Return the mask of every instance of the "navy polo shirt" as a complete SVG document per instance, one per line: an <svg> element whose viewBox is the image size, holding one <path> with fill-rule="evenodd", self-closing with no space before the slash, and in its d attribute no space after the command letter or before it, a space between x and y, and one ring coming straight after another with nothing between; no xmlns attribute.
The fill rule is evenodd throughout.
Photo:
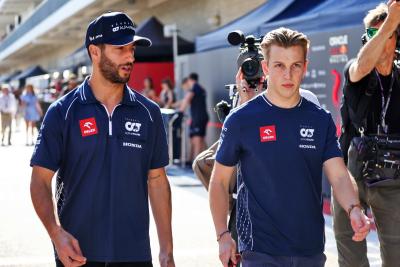
<svg viewBox="0 0 400 267"><path fill-rule="evenodd" d="M122 102L109 115L106 109L94 96L87 79L78 88L52 104L46 114L31 161L31 166L40 166L57 172L56 194L58 213L62 227L77 238L84 256L90 261L115 262L151 261L149 234L149 219L147 177L149 169L161 168L168 164L167 141L160 110L156 104L125 86Z"/></svg>
<svg viewBox="0 0 400 267"><path fill-rule="evenodd" d="M217 161L226 166L238 165L237 227L239 239L239 248L241 252L247 250L279 256L308 256L324 252L324 220L322 212L322 168L325 161L334 157L341 157L336 135L336 128L330 114L316 105L303 98L296 107L288 109L278 107L269 102L263 93L231 112L224 124L216 157Z"/></svg>

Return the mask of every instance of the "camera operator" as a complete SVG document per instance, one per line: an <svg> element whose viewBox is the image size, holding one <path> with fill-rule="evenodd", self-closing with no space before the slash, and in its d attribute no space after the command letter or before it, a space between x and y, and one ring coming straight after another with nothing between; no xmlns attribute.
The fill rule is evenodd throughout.
<svg viewBox="0 0 400 267"><path fill-rule="evenodd" d="M213 144L207 149L200 153L195 159L192 167L197 177L202 183L208 191L211 173L215 160L215 154L220 141L218 141ZM260 82L256 90L253 88L249 88L248 83L244 80L243 75L241 68L240 67L236 75L236 84L237 92L235 96L235 100L237 97L237 102L233 101L233 109L252 99L253 98L262 91L264 77L261 77ZM234 212L233 195L236 190L236 171L232 176L229 187L229 211L232 217L235 216ZM222 101L214 108L222 122L228 114L230 110L230 105L224 101ZM234 221L231 220L230 229L234 228Z"/></svg>
<svg viewBox="0 0 400 267"><path fill-rule="evenodd" d="M369 221L363 213L337 144L335 125L330 114L313 103L301 97L299 87L306 72L309 41L304 34L289 29L281 28L270 32L262 40L262 49L265 60L261 63L263 70L268 79L268 87L266 91L232 111L224 122L209 189L210 206L219 245L219 257L223 266L227 267L229 260L236 264L236 244L227 230L228 196L228 187L236 165L238 165L237 220L237 227L239 238L239 250L242 254L243 267L266 266L324 266L326 258L324 254L324 223L321 205L322 201L321 197L322 167L325 172L341 205L347 210L354 232L353 240L362 241L369 231Z"/></svg>
<svg viewBox="0 0 400 267"><path fill-rule="evenodd" d="M342 150L347 161L347 150L348 152L348 167L357 182L361 204L365 208L371 208L377 228L380 243L382 266L387 267L400 266L400 193L399 164L382 165L372 159L373 166L358 173L353 171L359 153L351 153L351 144L357 140L364 140L370 136L374 136L388 140L400 134L400 95L399 70L394 63L396 46L399 38L398 31L400 20L400 3L392 0L385 4L381 4L369 11L364 20L366 32L362 41L366 42L359 52L357 58L345 68L345 83L343 91L344 95L341 109L343 126L340 141ZM369 266L366 242L353 242L351 238L352 229L346 214L334 198L334 228L339 255L339 266L344 267L361 267ZM376 143L372 146L367 146L361 156L370 154L379 155L384 154ZM400 151L397 151L397 156L390 159L391 163L400 161ZM390 172L395 175L378 176L373 174L384 172L383 171ZM381 162L387 162L384 155ZM360 164L370 164L363 160ZM381 160L376 155L375 160Z"/></svg>

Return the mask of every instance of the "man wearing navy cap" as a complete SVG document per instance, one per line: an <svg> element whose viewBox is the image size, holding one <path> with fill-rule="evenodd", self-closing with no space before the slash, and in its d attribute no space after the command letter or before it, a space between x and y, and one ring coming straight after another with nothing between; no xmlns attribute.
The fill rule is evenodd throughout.
<svg viewBox="0 0 400 267"><path fill-rule="evenodd" d="M135 47L152 45L149 39L135 35L135 27L132 21L125 13L111 12L100 16L89 24L86 35L86 47L92 61L93 73L77 89L52 104L45 117L31 161L32 168L31 193L33 204L55 247L57 266L152 266L149 235L149 216L148 199L150 199L158 234L160 246L159 262L162 267L174 267L171 222L171 199L170 188L164 168L168 163L167 142L160 111L157 105L130 89L127 84L133 66ZM57 215L52 201L51 180L57 171L56 187Z"/></svg>

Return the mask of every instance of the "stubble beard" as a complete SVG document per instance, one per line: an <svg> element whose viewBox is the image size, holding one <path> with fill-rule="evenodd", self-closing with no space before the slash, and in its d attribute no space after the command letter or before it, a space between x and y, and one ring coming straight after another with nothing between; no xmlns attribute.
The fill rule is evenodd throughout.
<svg viewBox="0 0 400 267"><path fill-rule="evenodd" d="M118 72L119 66L113 63L105 54L106 53L102 53L101 55L99 67L100 67L100 71L102 74L104 78L113 83L120 84L124 84L128 82L130 77L130 74L126 77L121 77ZM134 64L130 63L128 63L124 65L128 65L132 66Z"/></svg>

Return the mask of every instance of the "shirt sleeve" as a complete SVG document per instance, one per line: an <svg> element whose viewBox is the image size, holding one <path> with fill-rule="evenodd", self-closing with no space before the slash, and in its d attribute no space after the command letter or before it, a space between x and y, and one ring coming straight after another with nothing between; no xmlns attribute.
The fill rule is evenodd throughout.
<svg viewBox="0 0 400 267"><path fill-rule="evenodd" d="M336 127L333 120L331 115L329 113L328 125L328 129L326 138L325 143L323 158L323 162L332 158L337 157L343 157L338 140L336 134Z"/></svg>
<svg viewBox="0 0 400 267"><path fill-rule="evenodd" d="M43 120L36 143L33 154L31 159L30 166L38 166L46 168L55 172L59 169L61 161L62 153L62 142L63 144L62 126L63 120L57 105L53 104L49 108Z"/></svg>
<svg viewBox="0 0 400 267"><path fill-rule="evenodd" d="M219 144L216 155L216 161L223 165L228 166L233 166L237 164L239 160L240 152L240 128L236 122L235 124L235 120L233 116L228 116L225 121L220 135Z"/></svg>
<svg viewBox="0 0 400 267"><path fill-rule="evenodd" d="M190 91L194 93L195 94L199 94L200 88L198 84L196 83L195 83Z"/></svg>
<svg viewBox="0 0 400 267"><path fill-rule="evenodd" d="M150 162L150 169L154 169L161 168L167 166L169 162L168 149L167 139L166 132L163 121L161 116L161 112L159 108L158 107L156 113L155 111L154 121L155 127L153 128L155 132L153 136L154 136L154 142L152 156Z"/></svg>

